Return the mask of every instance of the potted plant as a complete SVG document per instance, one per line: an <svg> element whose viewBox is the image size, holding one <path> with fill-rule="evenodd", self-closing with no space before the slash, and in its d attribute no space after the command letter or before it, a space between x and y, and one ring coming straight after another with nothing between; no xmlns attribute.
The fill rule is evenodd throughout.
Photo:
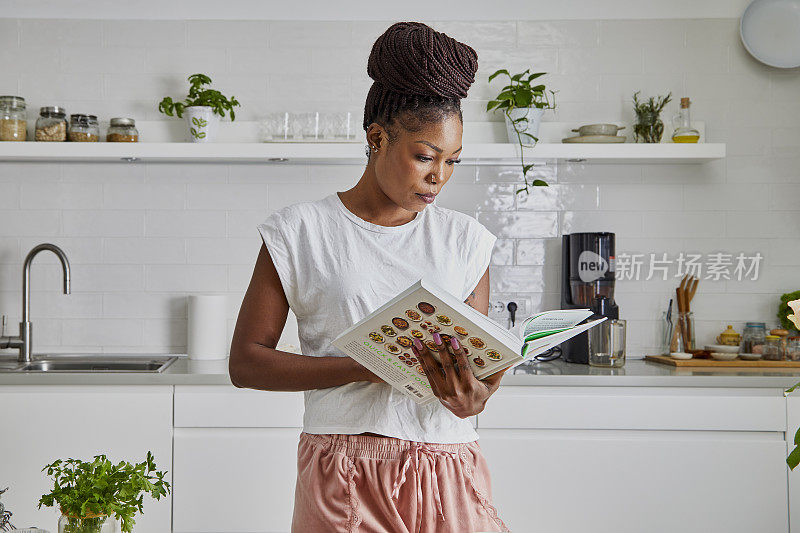
<svg viewBox="0 0 800 533"><path fill-rule="evenodd" d="M158 107L159 111L173 117L173 111L180 119L186 112L187 125L189 129L189 140L193 142L212 142L216 136L220 117L225 117L225 110L229 110L231 122L235 120L235 113L233 108L241 105L234 96L229 99L220 92L203 86L212 84L212 80L204 74L194 74L188 77L190 84L189 94L183 102L173 102L172 97L166 97L160 102Z"/></svg>
<svg viewBox="0 0 800 533"><path fill-rule="evenodd" d="M523 150L523 146L534 146L538 139L538 132L542 117L546 109L555 109L555 91L549 90L553 98L552 104L547 97L545 84L531 85L532 81L545 74L544 72L530 73L530 68L518 74L511 75L507 69L500 69L488 77L489 83L499 75L506 75L509 79L509 83L503 87L495 98L487 103L487 111L496 111L501 110L504 114L509 142L518 144L520 148L520 156L525 186L515 191L519 193L523 191L529 193L529 186L547 186L546 181L539 179L535 179L529 184L527 173L535 165L525 164Z"/></svg>
<svg viewBox="0 0 800 533"><path fill-rule="evenodd" d="M633 95L634 109L636 116L636 123L634 127L635 141L646 143L659 143L663 134L664 126L660 118L660 114L664 107L671 99L671 92L665 97L650 97L647 101L641 102L638 99L638 94L642 91L638 91Z"/></svg>
<svg viewBox="0 0 800 533"><path fill-rule="evenodd" d="M800 331L800 291L783 295L780 309L792 310L790 314L780 313L781 323L789 325L788 329L794 329ZM800 462L800 428L795 434L793 442L796 445L787 458L786 461L792 471ZM795 390L800 386L800 382L785 390L784 395L786 396ZM796 297L796 299L789 301L789 297Z"/></svg>
<svg viewBox="0 0 800 533"><path fill-rule="evenodd" d="M62 515L59 521L59 533L105 533L115 531L114 521L106 522L112 515L121 522L121 531L130 533L135 522L133 514L142 512L143 493L147 492L157 500L169 492L169 483L164 480L165 472L155 471L156 467L152 454L148 450L145 462L134 465L122 460L115 466L103 455L96 455L91 463L75 459L57 460L43 468L54 481L53 490L41 497L38 507L58 505Z"/></svg>

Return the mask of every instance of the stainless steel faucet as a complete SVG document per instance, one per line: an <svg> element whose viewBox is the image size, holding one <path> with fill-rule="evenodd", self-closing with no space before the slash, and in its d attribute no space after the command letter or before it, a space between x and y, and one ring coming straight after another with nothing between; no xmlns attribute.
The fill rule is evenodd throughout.
<svg viewBox="0 0 800 533"><path fill-rule="evenodd" d="M22 320L19 325L19 336L4 336L6 316L2 316L2 330L0 338L0 349L9 348L19 348L18 362L31 362L32 346L32 324L30 320L30 266L35 256L41 251L49 250L56 254L62 264L64 275L64 285L63 290L64 294L70 294L70 271L69 262L63 250L54 244L44 243L36 246L28 253L24 261L23 278Z"/></svg>

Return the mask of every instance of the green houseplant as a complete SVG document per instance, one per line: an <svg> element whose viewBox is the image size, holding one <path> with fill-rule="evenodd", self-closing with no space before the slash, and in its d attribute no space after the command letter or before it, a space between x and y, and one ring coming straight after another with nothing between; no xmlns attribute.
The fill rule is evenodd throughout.
<svg viewBox="0 0 800 533"><path fill-rule="evenodd" d="M207 142L213 140L216 134L220 117L224 117L226 110L230 113L231 122L235 120L235 114L234 107L241 106L234 96L227 98L220 91L203 87L212 84L211 78L204 74L192 74L188 79L190 86L187 98L182 102L174 102L171 97L164 97L158 107L159 111L171 117L173 113L181 119L186 112L189 130L190 140L194 142Z"/></svg>
<svg viewBox="0 0 800 533"><path fill-rule="evenodd" d="M784 318L789 325L788 329L795 329L800 331L800 291L783 295L782 300L781 309L785 303L787 311L791 309L792 313L780 314L781 322L784 325ZM793 441L795 446L785 461L792 470L800 463L800 427L795 434ZM798 383L783 392L785 396L797 389L800 385L800 383ZM791 300L784 300L784 297L794 297L797 299Z"/></svg>
<svg viewBox="0 0 800 533"><path fill-rule="evenodd" d="M530 73L530 69L511 75L507 69L500 69L488 77L489 82L501 75L508 77L508 84L503 87L495 98L487 103L487 111L502 111L505 117L510 142L519 144L520 150L520 158L525 186L515 191L519 194L523 191L529 193L529 186L548 186L544 180L536 179L529 183L527 174L534 165L525 163L523 150L523 146L534 146L538 139L538 132L540 121L545 109L555 109L555 92L551 90L552 104L546 94L547 90L544 84L532 85L532 82L547 73Z"/></svg>
<svg viewBox="0 0 800 533"><path fill-rule="evenodd" d="M133 517L136 512L142 513L143 493L147 492L157 500L168 493L170 487L168 482L163 479L166 473L157 471L152 453L148 451L145 462L133 465L123 460L114 466L104 455L96 455L91 463L77 459L57 460L41 469L53 478L53 488L50 493L41 496L38 507L58 505L62 514L59 526L59 533L99 533L105 522L112 515L121 521L121 531L131 533L135 521Z"/></svg>
<svg viewBox="0 0 800 533"><path fill-rule="evenodd" d="M634 109L636 116L636 123L634 127L635 141L646 143L659 143L663 134L664 128L664 124L660 118L660 114L666 104L671 101L671 91L666 97L651 97L645 101L639 101L638 96L641 91L637 91L633 96Z"/></svg>

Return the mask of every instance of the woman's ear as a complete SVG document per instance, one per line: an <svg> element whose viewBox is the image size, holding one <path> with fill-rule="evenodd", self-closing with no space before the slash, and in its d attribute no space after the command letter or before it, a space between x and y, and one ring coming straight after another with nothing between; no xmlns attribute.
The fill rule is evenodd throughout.
<svg viewBox="0 0 800 533"><path fill-rule="evenodd" d="M376 123L369 124L366 134L366 138L371 152L379 152L383 149L385 152L386 143L385 139L387 139L384 128L380 125Z"/></svg>

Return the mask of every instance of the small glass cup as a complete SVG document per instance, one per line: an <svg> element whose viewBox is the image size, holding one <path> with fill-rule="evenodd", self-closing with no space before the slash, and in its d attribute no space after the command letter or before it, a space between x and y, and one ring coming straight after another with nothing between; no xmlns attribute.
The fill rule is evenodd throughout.
<svg viewBox="0 0 800 533"><path fill-rule="evenodd" d="M589 330L589 365L603 367L622 367L625 363L626 329L626 324L625 320L615 319L608 319Z"/></svg>

